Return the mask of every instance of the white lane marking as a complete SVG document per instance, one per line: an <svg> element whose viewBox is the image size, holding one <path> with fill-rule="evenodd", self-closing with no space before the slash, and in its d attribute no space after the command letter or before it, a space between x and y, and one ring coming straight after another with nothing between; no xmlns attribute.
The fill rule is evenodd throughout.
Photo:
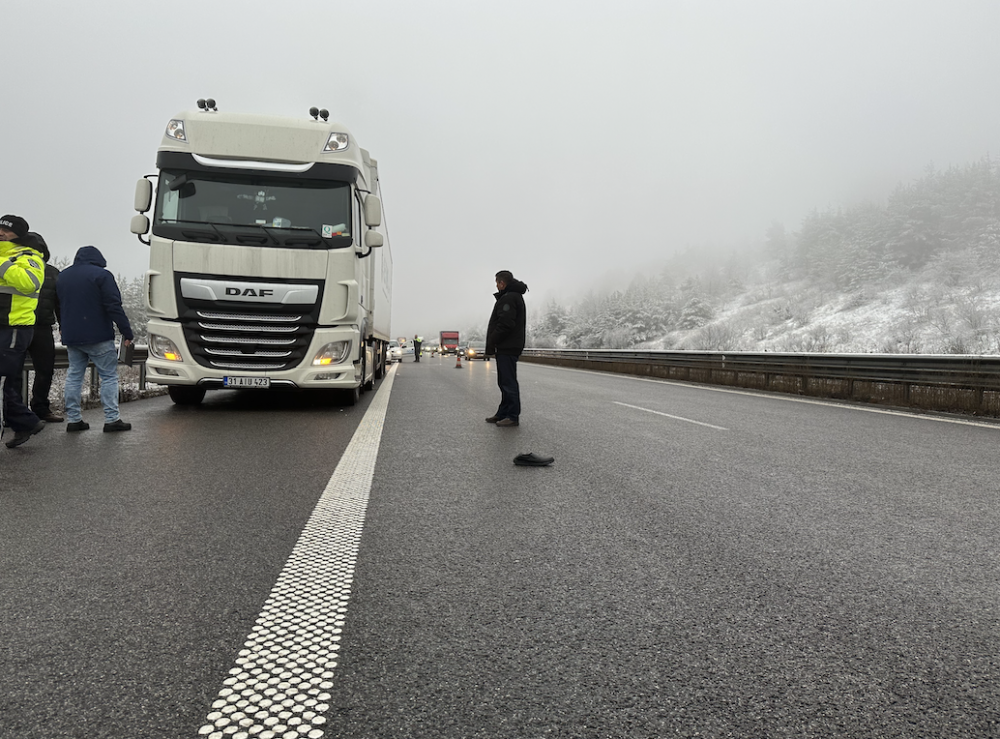
<svg viewBox="0 0 1000 739"><path fill-rule="evenodd" d="M391 389L397 366L391 367L323 492L235 662L198 735L214 739L321 739L331 696L329 692L352 585L359 544Z"/></svg>
<svg viewBox="0 0 1000 739"><path fill-rule="evenodd" d="M634 376L621 374L524 362L533 366L544 367L549 369L619 377L636 381L675 386L707 391L751 396L787 402L809 404L854 411L896 416L919 420L970 426L1000 431L1000 423L994 423L926 415L916 412L867 407L852 404L848 401L840 401L805 398L777 393L770 393L752 390L718 387L689 382L675 381Z"/></svg>
<svg viewBox="0 0 1000 739"><path fill-rule="evenodd" d="M615 404L625 407L667 417L676 420L682 421L699 425L722 431L727 431L730 429L687 418L669 414L654 410L628 404L614 401Z"/></svg>

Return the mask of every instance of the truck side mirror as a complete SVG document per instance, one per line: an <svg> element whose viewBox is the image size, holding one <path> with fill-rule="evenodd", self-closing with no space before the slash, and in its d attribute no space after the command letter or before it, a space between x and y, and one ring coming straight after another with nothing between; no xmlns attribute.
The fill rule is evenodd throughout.
<svg viewBox="0 0 1000 739"><path fill-rule="evenodd" d="M367 249L382 247L384 244L384 239L382 234L374 230L370 230L365 233L364 244Z"/></svg>
<svg viewBox="0 0 1000 739"><path fill-rule="evenodd" d="M139 215L133 216L130 223L130 231L134 234L141 236L146 234L149 232L150 224L149 218L144 215L140 214Z"/></svg>
<svg viewBox="0 0 1000 739"><path fill-rule="evenodd" d="M373 228L381 225L382 217L382 212L380 199L374 195L369 195L365 198L364 205L364 215L366 226Z"/></svg>
<svg viewBox="0 0 1000 739"><path fill-rule="evenodd" d="M145 213L150 209L152 202L152 197L153 191L152 184L148 179L144 178L138 181L136 185L134 199L134 209L140 213ZM132 233L139 233L134 231Z"/></svg>

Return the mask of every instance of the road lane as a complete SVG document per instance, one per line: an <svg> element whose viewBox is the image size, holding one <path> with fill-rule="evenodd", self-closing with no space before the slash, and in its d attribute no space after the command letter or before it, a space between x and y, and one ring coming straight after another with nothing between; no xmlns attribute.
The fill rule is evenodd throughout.
<svg viewBox="0 0 1000 739"><path fill-rule="evenodd" d="M16 450L3 450L0 495L0 736L14 739L64 737L177 737L196 734L232 662L361 418L370 396L358 407L346 409L312 396L273 396L219 392L197 408L179 408L162 398L123 405L123 415L134 424L131 433L102 434L99 409L84 412L93 429L72 435L56 424Z"/></svg>
<svg viewBox="0 0 1000 739"><path fill-rule="evenodd" d="M348 604L365 512L393 380L397 367L392 367L333 473L238 656L199 734L210 739L245 739L250 736L313 739L323 737L334 671L337 665L340 637Z"/></svg>
<svg viewBox="0 0 1000 739"><path fill-rule="evenodd" d="M372 495L329 720L330 735L359 737L688 736L991 736L998 713L998 629L997 490L990 454L998 429L936 423L922 418L864 413L840 406L790 404L767 396L712 393L699 387L632 382L629 378L521 365L525 412L517 429L497 429L482 422L496 403L495 375L480 365L459 369L404 365L390 410ZM510 460L526 450L555 456L551 468L516 468ZM730 428L727 433L617 406L621 402Z"/></svg>
<svg viewBox="0 0 1000 739"><path fill-rule="evenodd" d="M335 669L331 671L322 735L346 737L993 736L1000 713L998 495L992 460L998 426L957 424L775 397L523 364L519 368L525 409L520 428L500 429L485 423L499 399L493 364L432 358L400 365L393 380ZM39 472L25 489L1 486L0 737L195 737L366 409L322 408L253 396L221 395L202 409L179 409L159 400L123 406L145 435L41 436L0 456L8 481ZM516 468L512 457L530 451L556 457L551 468Z"/></svg>

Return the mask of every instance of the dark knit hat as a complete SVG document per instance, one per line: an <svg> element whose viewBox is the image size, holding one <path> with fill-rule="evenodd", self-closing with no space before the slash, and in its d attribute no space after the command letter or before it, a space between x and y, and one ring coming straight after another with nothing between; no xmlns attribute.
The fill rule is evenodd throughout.
<svg viewBox="0 0 1000 739"><path fill-rule="evenodd" d="M29 232L25 237L21 237L21 242L37 250L42 254L45 261L49 261L51 256L46 242L42 236L35 232Z"/></svg>
<svg viewBox="0 0 1000 739"><path fill-rule="evenodd" d="M14 215L5 215L0 218L0 227L8 229L14 232L17 238L24 237L30 230L27 221L22 217Z"/></svg>

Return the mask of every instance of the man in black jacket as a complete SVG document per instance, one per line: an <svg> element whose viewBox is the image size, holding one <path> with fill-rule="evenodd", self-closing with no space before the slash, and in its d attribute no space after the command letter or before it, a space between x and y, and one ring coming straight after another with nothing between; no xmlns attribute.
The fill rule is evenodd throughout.
<svg viewBox="0 0 1000 739"><path fill-rule="evenodd" d="M488 326L485 352L486 356L495 355L498 381L501 394L501 401L496 414L486 419L486 423L494 423L499 427L518 426L521 408L517 375L517 361L525 346L526 336L526 317L524 295L528 289L526 284L514 278L512 272L504 270L496 273L496 301Z"/></svg>
<svg viewBox="0 0 1000 739"><path fill-rule="evenodd" d="M56 287L56 281L59 274L59 269L49 263L50 253L46 243L39 233L29 232L28 236L31 240L31 245L42 254L45 260L44 282L39 292L38 302L35 312L35 328L27 353L31 359L34 370L30 408L41 420L48 422L63 422L64 418L53 413L50 405L49 396L54 374L55 353L53 327L59 320L60 310ZM18 393L22 392L20 375L12 384Z"/></svg>

